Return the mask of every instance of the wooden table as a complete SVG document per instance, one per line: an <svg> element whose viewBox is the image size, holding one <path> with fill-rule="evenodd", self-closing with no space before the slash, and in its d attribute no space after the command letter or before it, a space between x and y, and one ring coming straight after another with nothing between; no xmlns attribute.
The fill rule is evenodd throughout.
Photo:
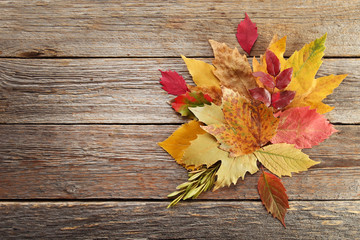
<svg viewBox="0 0 360 240"><path fill-rule="evenodd" d="M222 239L359 239L360 205L360 107L359 100L360 78L360 0L294 1L158 1L69 1L24 0L0 2L0 219L0 239L48 238L85 239L126 239L139 238L160 239L199 238ZM180 54L212 62L212 51L207 40L212 39L238 47L235 35L237 25L244 16L246 11L258 27L259 37L251 54L257 56L263 53L273 35L288 36L286 56L328 31L326 55L318 76L349 73L349 75L337 90L325 101L336 109L327 116L339 131L320 145L306 151L313 159L323 162L307 171L282 180L289 194L291 208L286 217L287 229L265 212L256 189L258 174L239 181L237 185L202 195L199 200L184 202L173 208L166 209L168 202L166 195L187 179L186 171L155 143L165 139L185 120L175 113L167 103L171 98L160 88L158 69L177 71L192 82Z"/></svg>

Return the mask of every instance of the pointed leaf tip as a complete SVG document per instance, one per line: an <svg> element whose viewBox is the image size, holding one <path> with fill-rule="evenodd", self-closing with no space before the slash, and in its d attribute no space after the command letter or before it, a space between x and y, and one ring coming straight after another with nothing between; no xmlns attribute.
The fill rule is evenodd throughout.
<svg viewBox="0 0 360 240"><path fill-rule="evenodd" d="M178 96L179 95L186 93L188 90L188 88L185 81L181 75L180 75L175 71L170 71L172 70L166 71L162 71L159 69L161 73L162 77L160 78L160 82L163 86L162 88L170 94Z"/></svg>
<svg viewBox="0 0 360 240"><path fill-rule="evenodd" d="M239 43L243 50L249 55L252 48L258 36L256 24L252 22L246 12L245 15L245 19L239 23L236 36Z"/></svg>

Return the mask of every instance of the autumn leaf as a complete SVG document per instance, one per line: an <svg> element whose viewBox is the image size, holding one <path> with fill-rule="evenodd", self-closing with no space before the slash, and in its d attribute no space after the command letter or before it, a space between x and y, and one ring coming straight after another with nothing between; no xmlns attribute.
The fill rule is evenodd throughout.
<svg viewBox="0 0 360 240"><path fill-rule="evenodd" d="M309 148L320 143L337 131L328 121L325 117L318 113L314 110L310 110L309 107L299 107L297 108L291 108L279 114L280 120L276 135L272 138L271 143L282 143L295 144L295 147L300 149L305 148Z"/></svg>
<svg viewBox="0 0 360 240"><path fill-rule="evenodd" d="M180 95L186 93L188 90L187 86L183 77L176 72L174 71L168 70L170 71L164 71L158 70L161 72L162 76L160 82L163 86L162 88L170 94L175 95Z"/></svg>
<svg viewBox="0 0 360 240"><path fill-rule="evenodd" d="M190 147L190 141L191 141L197 138L197 135L205 134L206 132L202 129L200 127L200 123L197 121L193 120L189 122L180 126L173 134L164 141L157 144L161 147L166 151L175 159L177 163L182 164L181 161L182 158L185 150L189 145Z"/></svg>
<svg viewBox="0 0 360 240"><path fill-rule="evenodd" d="M263 172L259 178L258 183L258 189L261 200L268 212L269 212L276 218L280 220L282 224L286 227L284 219L286 213L289 208L288 199L285 188L281 182L281 180L272 174L265 172Z"/></svg>
<svg viewBox="0 0 360 240"><path fill-rule="evenodd" d="M186 56L181 55L182 58L186 64L189 72L191 75L195 84L200 87L207 87L214 86L220 88L220 84L218 79L217 79L213 73L215 67L210 64L207 63L199 60L188 58L184 57Z"/></svg>
<svg viewBox="0 0 360 240"><path fill-rule="evenodd" d="M245 55L241 55L236 48L234 49L229 48L225 43L220 43L213 40L209 40L214 52L215 60L214 58L213 65L215 66L214 75L219 79L222 86L233 89L249 100L252 98L247 90L257 87L256 80L252 75L252 71L249 63Z"/></svg>
<svg viewBox="0 0 360 240"><path fill-rule="evenodd" d="M188 109L199 119L199 120L207 125L216 124L220 124L224 122L224 116L220 106L214 105L216 104L211 103L211 105L205 105L202 107L192 107Z"/></svg>
<svg viewBox="0 0 360 240"><path fill-rule="evenodd" d="M219 169L217 173L217 181L216 179L214 190L218 189L218 188L231 185L231 183L235 184L240 176L243 180L247 171L252 174L258 171L258 168L256 162L257 160L253 154L247 155L243 155L235 158L229 157L229 153L218 148L218 144L215 138L209 134L205 133L206 134L199 135L195 140L191 141L191 145L185 150L181 163L185 165L188 168L197 168L205 164L208 167L214 164L220 160L221 164Z"/></svg>
<svg viewBox="0 0 360 240"><path fill-rule="evenodd" d="M274 144L268 145L254 152L255 155L260 162L269 170L273 173L280 177L283 176L291 176L291 172L296 172L305 171L312 166L319 163L312 160L306 154L301 152L301 150L297 149L293 145L284 143L280 143L278 144Z"/></svg>
<svg viewBox="0 0 360 240"><path fill-rule="evenodd" d="M213 101L212 102L217 105L221 105L222 92L220 88L215 86L211 86L207 87L203 86L204 87L194 86L188 85L190 92L202 92L202 93L207 95L210 96Z"/></svg>
<svg viewBox="0 0 360 240"><path fill-rule="evenodd" d="M245 19L238 24L237 32L236 36L239 43L243 50L249 54L250 56L250 52L258 36L256 24L252 22L246 12L245 15Z"/></svg>
<svg viewBox="0 0 360 240"><path fill-rule="evenodd" d="M271 95L271 106L278 110L283 108L285 107L293 100L296 93L294 91L290 91L286 90L287 91L276 92Z"/></svg>
<svg viewBox="0 0 360 240"><path fill-rule="evenodd" d="M206 126L201 126L204 130L216 137L216 138L220 144L220 148L230 152L230 157L234 157L251 153L258 149L269 141L273 136L275 134L278 123L278 119L273 116L273 111L263 104L253 105L237 93L230 89L223 88L223 102L222 109L224 116L225 122L220 124L213 124Z"/></svg>
<svg viewBox="0 0 360 240"><path fill-rule="evenodd" d="M187 116L191 115L191 113L188 108L190 107L203 106L205 105L203 104L210 104L212 101L211 97L207 95L200 92L187 92L184 94L180 95L173 100L171 104L171 105L175 111L179 112L182 116Z"/></svg>

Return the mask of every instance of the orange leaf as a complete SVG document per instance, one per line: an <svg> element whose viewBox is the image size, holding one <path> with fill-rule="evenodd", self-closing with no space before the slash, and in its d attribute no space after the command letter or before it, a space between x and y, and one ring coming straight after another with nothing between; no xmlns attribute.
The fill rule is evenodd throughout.
<svg viewBox="0 0 360 240"><path fill-rule="evenodd" d="M258 181L258 189L260 196L262 202L268 211L276 218L280 220L282 224L286 227L284 220L287 209L289 209L288 198L285 188L281 182L281 180L274 175L266 172L263 172L260 177Z"/></svg>

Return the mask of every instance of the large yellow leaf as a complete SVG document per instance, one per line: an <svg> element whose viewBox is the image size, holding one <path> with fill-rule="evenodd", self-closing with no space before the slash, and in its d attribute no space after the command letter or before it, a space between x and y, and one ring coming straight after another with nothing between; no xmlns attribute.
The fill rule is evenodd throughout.
<svg viewBox="0 0 360 240"><path fill-rule="evenodd" d="M256 160L255 156L253 154L240 156L241 157L232 158L228 156L228 152L222 150L218 148L218 144L214 137L209 134L205 133L206 134L199 135L196 139L192 141L190 146L185 150L183 155L182 162L187 168L194 167L192 168L197 168L200 166L205 165L208 167L220 160L221 164L219 169L217 173L217 180L215 184L214 190L219 189L218 188L231 185L231 183L235 184L240 176L243 180L246 172L250 172L252 174L258 171Z"/></svg>
<svg viewBox="0 0 360 240"><path fill-rule="evenodd" d="M214 74L220 81L221 85L225 87L230 88L238 92L243 96L248 99L252 99L250 94L249 94L248 90L257 87L256 80L252 75L252 71L249 63L245 55L241 55L237 49L238 48L233 49L229 48L225 43L220 43L213 40L209 40L213 50L215 58L213 64L215 67Z"/></svg>
<svg viewBox="0 0 360 240"><path fill-rule="evenodd" d="M223 100L222 110L224 114L225 122L218 124L213 124L206 126L201 126L204 130L216 137L219 143L221 143L220 148L230 152L230 156L234 157L251 153L265 144L274 136L279 120L273 116L273 111L262 103L254 105L238 94L231 89L223 88Z"/></svg>
<svg viewBox="0 0 360 240"><path fill-rule="evenodd" d="M202 128L201 130L200 123L197 121L193 120L181 126L169 137L164 141L157 144L160 146L166 151L175 159L177 163L182 164L181 162L185 149L190 145L190 141L196 139L198 134L204 134L205 132Z"/></svg>
<svg viewBox="0 0 360 240"><path fill-rule="evenodd" d="M188 58L184 57L186 56L181 55L182 58L186 64L189 72L192 76L193 80L197 86L202 87L207 87L214 86L220 88L220 84L218 79L214 76L213 72L215 68L215 67L210 64L207 63L199 60Z"/></svg>
<svg viewBox="0 0 360 240"><path fill-rule="evenodd" d="M211 105L205 105L202 107L197 107L189 108L189 109L199 120L207 125L214 124L219 124L224 122L224 116L220 106L218 106L212 103Z"/></svg>
<svg viewBox="0 0 360 240"><path fill-rule="evenodd" d="M267 169L280 177L283 176L291 176L291 172L296 172L305 171L312 166L319 163L312 160L304 153L300 150L295 148L294 145L282 143L278 144L272 144L264 147L254 152L257 158Z"/></svg>

